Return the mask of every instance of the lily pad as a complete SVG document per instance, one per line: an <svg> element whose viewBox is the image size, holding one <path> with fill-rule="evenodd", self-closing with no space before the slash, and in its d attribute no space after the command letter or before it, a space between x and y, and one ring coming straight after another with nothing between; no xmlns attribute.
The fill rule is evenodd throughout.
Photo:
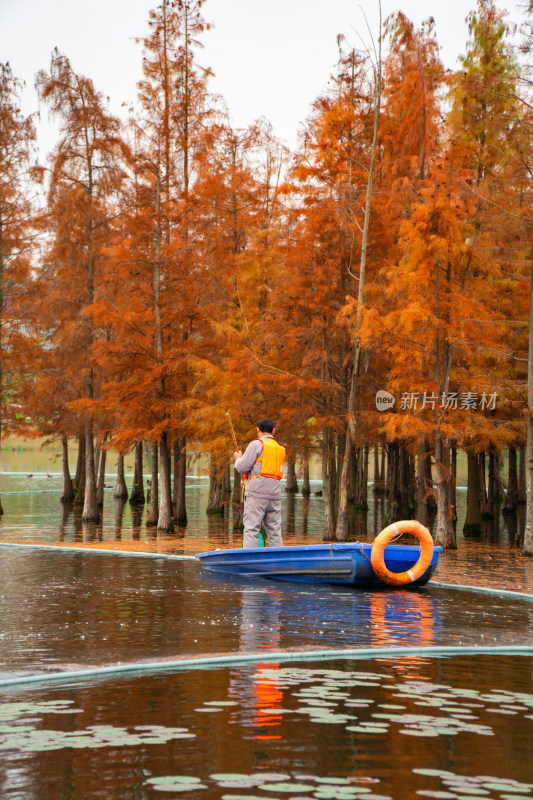
<svg viewBox="0 0 533 800"><path fill-rule="evenodd" d="M426 769L426 767L417 767L412 771L419 775L428 775L432 777L439 778L445 778L449 777L451 778L455 778L455 773L444 769Z"/></svg>
<svg viewBox="0 0 533 800"><path fill-rule="evenodd" d="M317 788L313 786L314 785L299 783L280 782L282 783L259 784L258 788L274 792L290 793L295 792L306 792L313 791Z"/></svg>

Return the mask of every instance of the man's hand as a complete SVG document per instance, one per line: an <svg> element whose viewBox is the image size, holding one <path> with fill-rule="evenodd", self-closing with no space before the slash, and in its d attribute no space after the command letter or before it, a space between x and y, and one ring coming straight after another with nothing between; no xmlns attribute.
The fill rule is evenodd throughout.
<svg viewBox="0 0 533 800"><path fill-rule="evenodd" d="M233 453L234 461L242 457L242 453L240 450Z"/></svg>

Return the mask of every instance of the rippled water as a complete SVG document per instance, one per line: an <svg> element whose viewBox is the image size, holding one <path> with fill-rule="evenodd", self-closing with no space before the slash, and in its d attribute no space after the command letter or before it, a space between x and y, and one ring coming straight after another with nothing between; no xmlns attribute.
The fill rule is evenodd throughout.
<svg viewBox="0 0 533 800"><path fill-rule="evenodd" d="M167 557L242 543L229 518L206 518L207 482L200 476L190 477L188 492L189 528L164 537L144 525L144 512L113 500L112 491L106 492L102 525L83 527L80 512L60 508L60 475L2 475L4 516L0 521L0 797L15 800L184 797L231 800L337 800L427 797L505 799L533 796L533 657L491 654L442 658L400 656L403 647L462 647L533 646L533 605L532 598L471 592L429 584L419 591L368 591L215 577L203 572L197 562ZM520 520L501 519L487 528L478 540L459 536L458 551L442 554L435 578L443 583L477 585L533 594L533 559L523 559L515 543ZM322 499L284 496L284 539L287 544L322 541ZM173 661L182 671L129 677L97 677L101 667ZM316 661L319 651L395 647L398 658ZM367 515L352 515L352 537L370 541L383 525L384 503L378 500ZM187 659L219 655L255 654L253 664L191 670ZM10 679L69 672L68 682L35 687L6 684ZM95 668L93 679L73 679L72 671ZM460 497L459 514L464 514L464 492ZM296 663L283 662L293 652Z"/></svg>
<svg viewBox="0 0 533 800"><path fill-rule="evenodd" d="M250 666L140 677L5 695L0 710L0 789L2 798L52 800L59 798L130 798L184 797L231 800L282 800L353 800L410 800L415 797L501 799L533 797L533 705L532 658L481 656L474 658L308 662L283 665L271 662Z"/></svg>
<svg viewBox="0 0 533 800"><path fill-rule="evenodd" d="M45 669L72 669L98 665L192 655L282 649L394 646L533 644L533 602L474 594L429 586L419 591L365 591L333 587L304 587L259 580L238 582L209 576L194 562L118 555L62 551L0 548L0 609L2 620L0 644L0 670L1 674L40 672Z"/></svg>

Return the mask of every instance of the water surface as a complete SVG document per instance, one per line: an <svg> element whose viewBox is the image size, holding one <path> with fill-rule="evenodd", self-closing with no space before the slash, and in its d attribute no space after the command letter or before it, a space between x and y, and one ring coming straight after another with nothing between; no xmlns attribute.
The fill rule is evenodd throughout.
<svg viewBox="0 0 533 800"><path fill-rule="evenodd" d="M411 800L416 797L504 800L533 797L533 659L524 657L481 656L469 658L309 662L281 665L270 661L254 666L191 671L21 692L4 693L0 710L0 794L8 800L55 800L59 798L134 798L141 800L182 797L230 800L313 800Z"/></svg>

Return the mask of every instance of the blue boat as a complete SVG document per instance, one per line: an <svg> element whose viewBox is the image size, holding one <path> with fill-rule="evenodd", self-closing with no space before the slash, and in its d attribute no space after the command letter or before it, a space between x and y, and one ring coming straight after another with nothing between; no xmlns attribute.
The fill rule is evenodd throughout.
<svg viewBox="0 0 533 800"><path fill-rule="evenodd" d="M309 583L346 585L358 587L392 587L379 579L371 564L372 543L346 542L264 548L219 549L196 554L203 568L213 573L226 573L248 578L262 578ZM410 570L419 559L422 547L407 545L387 545L384 556L385 565L390 572L401 573ZM422 586L428 582L436 569L441 547L435 547L430 565L420 577L405 588Z"/></svg>

